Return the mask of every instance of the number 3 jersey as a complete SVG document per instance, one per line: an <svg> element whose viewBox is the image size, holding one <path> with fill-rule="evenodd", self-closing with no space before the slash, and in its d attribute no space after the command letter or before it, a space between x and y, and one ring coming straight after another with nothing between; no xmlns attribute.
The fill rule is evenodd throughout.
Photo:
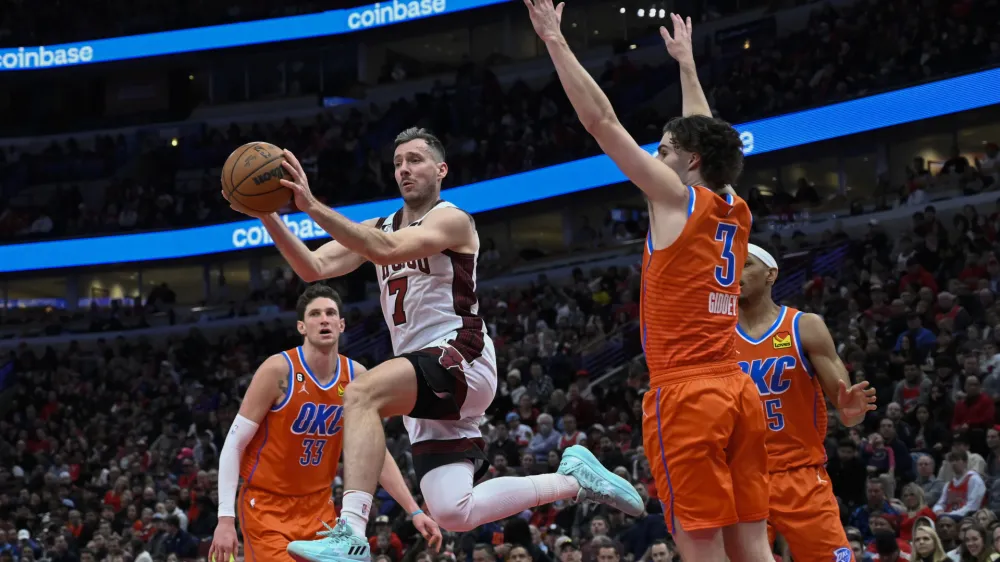
<svg viewBox="0 0 1000 562"><path fill-rule="evenodd" d="M479 305L476 294L476 267L479 253L462 253L447 250L429 257L398 264L375 266L380 286L382 310L390 332L394 355L447 345L457 350L468 364L481 359L495 366L495 351L482 319L478 314ZM407 228L418 228L428 215L443 208L457 208L454 204L439 200L423 217L407 225L402 224L402 209L379 220L376 226L386 232L392 232Z"/></svg>
<svg viewBox="0 0 1000 562"><path fill-rule="evenodd" d="M800 323L803 312L783 306L773 325L759 338L752 338L738 325L736 330L739 367L754 381L764 407L768 430L766 441L769 472L777 472L812 466L820 466L826 463L825 439L827 426L826 402L821 385L800 343Z"/></svg>
<svg viewBox="0 0 1000 562"><path fill-rule="evenodd" d="M704 187L688 187L687 221L678 238L666 248L655 250L651 234L647 235L642 265L642 287L640 314L642 343L650 374L662 383L673 378L686 378L691 368L730 363L735 372L734 333L738 318L739 282L747 255L751 214L745 202L731 195L721 196Z"/></svg>
<svg viewBox="0 0 1000 562"><path fill-rule="evenodd" d="M281 402L270 409L244 453L241 462L241 476L245 486L280 495L302 496L330 489L337 474L342 449L343 431L343 397L347 386L354 379L354 363L345 356L339 355L330 381L322 386L319 381L320 373L315 373L306 362L302 346L281 353L288 365L287 392Z"/></svg>

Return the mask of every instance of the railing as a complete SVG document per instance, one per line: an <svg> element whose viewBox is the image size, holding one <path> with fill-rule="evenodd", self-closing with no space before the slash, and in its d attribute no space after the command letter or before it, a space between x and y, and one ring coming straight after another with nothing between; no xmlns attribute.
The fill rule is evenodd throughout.
<svg viewBox="0 0 1000 562"><path fill-rule="evenodd" d="M629 341L638 339L639 325L638 321L633 321L608 334L602 339L594 342L581 351L581 364L582 368L593 374L599 374L625 361L629 351L633 346Z"/></svg>
<svg viewBox="0 0 1000 562"><path fill-rule="evenodd" d="M772 290L772 297L776 302L780 302L801 292L803 285L810 279L818 275L823 276L835 274L840 268L849 249L849 243L844 243L839 245L789 254L783 256L781 272Z"/></svg>

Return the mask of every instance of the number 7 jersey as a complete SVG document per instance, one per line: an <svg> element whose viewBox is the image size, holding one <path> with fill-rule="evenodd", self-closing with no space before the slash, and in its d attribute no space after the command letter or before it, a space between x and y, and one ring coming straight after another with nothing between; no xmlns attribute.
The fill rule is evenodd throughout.
<svg viewBox="0 0 1000 562"><path fill-rule="evenodd" d="M670 372L685 371L691 367L731 362L735 370L735 330L738 320L739 282L746 259L752 216L744 200L731 195L721 196L704 187L691 185L688 189L687 221L676 241L666 248L654 249L652 235L647 235L642 266L642 289L640 313L642 343L651 376L661 381L670 378Z"/></svg>

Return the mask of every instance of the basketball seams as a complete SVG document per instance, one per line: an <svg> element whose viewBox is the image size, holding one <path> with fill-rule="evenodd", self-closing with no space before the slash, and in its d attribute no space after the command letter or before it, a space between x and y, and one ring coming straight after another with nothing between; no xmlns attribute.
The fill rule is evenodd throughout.
<svg viewBox="0 0 1000 562"><path fill-rule="evenodd" d="M252 178L253 175L261 169L267 166L273 162L280 159L284 159L284 155L279 155L265 162L253 170L248 173L239 183L234 186L233 192L237 192L242 184L248 179Z"/></svg>
<svg viewBox="0 0 1000 562"><path fill-rule="evenodd" d="M236 185L233 177L238 164L242 158L245 153L259 144L260 143L248 143L245 147L243 151L238 155L230 171L230 184L229 184L231 188L229 192L230 196L236 191L238 186Z"/></svg>

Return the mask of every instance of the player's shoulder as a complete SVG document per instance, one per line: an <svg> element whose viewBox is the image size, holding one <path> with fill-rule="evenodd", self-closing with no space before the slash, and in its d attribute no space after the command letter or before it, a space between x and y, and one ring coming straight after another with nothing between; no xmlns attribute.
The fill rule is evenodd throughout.
<svg viewBox="0 0 1000 562"><path fill-rule="evenodd" d="M424 222L431 220L442 222L447 221L457 221L461 224L475 224L471 214L450 202L442 200L425 215Z"/></svg>
<svg viewBox="0 0 1000 562"><path fill-rule="evenodd" d="M287 372L290 365L289 351L284 351L272 355L265 359L260 366L258 373L263 371L272 372Z"/></svg>

